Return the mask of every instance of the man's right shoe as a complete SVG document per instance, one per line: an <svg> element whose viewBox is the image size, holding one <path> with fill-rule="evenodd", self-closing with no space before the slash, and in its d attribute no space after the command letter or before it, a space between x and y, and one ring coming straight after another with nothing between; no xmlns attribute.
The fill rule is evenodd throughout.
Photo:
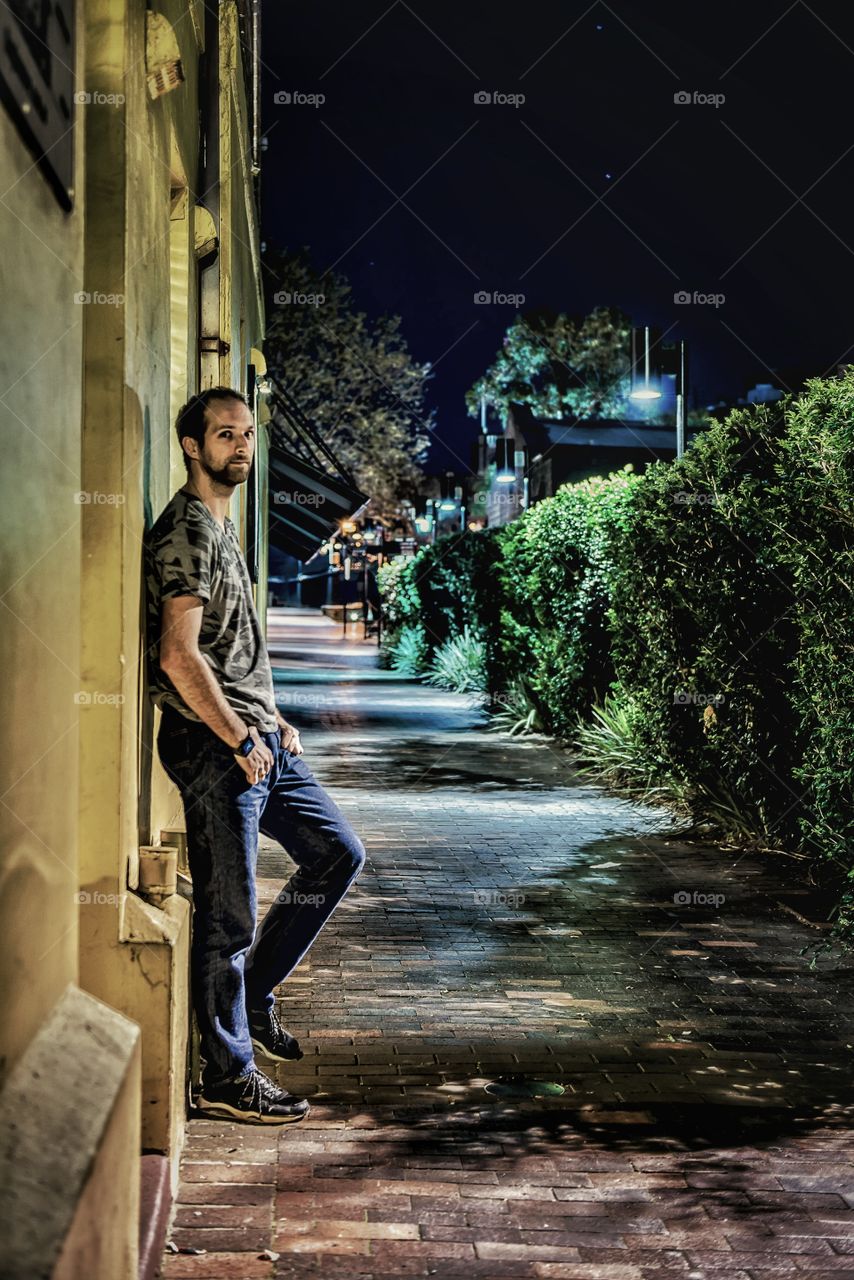
<svg viewBox="0 0 854 1280"><path fill-rule="evenodd" d="M268 1010L256 1011L250 1009L247 1013L251 1040L254 1048L273 1061L291 1061L301 1059L304 1055L297 1040L283 1028L274 1007Z"/></svg>
<svg viewBox="0 0 854 1280"><path fill-rule="evenodd" d="M198 1111L208 1116L259 1124L282 1124L302 1120L310 1111L309 1103L290 1094L280 1088L257 1068L253 1068L248 1074L234 1080L212 1085L203 1084L196 1105Z"/></svg>

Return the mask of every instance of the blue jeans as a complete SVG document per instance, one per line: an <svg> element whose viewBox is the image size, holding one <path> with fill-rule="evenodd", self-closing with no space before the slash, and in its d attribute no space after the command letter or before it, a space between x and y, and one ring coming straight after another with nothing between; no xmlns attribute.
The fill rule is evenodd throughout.
<svg viewBox="0 0 854 1280"><path fill-rule="evenodd" d="M294 970L365 863L365 848L349 822L315 778L303 758L282 747L279 731L260 735L275 757L269 775L252 785L226 744L204 724L192 722L167 706L163 712L157 743L161 763L181 792L186 822L188 861L193 884L192 988L201 1041L205 1085L234 1078L250 1069L254 1062L247 1013L272 1008L274 988ZM259 831L279 842L298 866L256 930L256 868Z"/></svg>

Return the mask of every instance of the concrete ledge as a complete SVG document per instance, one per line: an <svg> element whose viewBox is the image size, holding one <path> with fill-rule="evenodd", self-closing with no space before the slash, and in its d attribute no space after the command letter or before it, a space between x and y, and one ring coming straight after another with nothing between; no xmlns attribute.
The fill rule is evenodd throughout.
<svg viewBox="0 0 854 1280"><path fill-rule="evenodd" d="M162 907L154 906L132 890L122 895L119 913L119 941L160 944L174 947L186 925L188 910L181 895L176 893L165 900Z"/></svg>
<svg viewBox="0 0 854 1280"><path fill-rule="evenodd" d="M87 1280L126 1280L135 1274L137 1263L139 1159L140 1030L134 1023L78 988L69 986L11 1073L0 1099L0 1218L6 1223L0 1268L1 1280L45 1280L86 1276Z"/></svg>
<svg viewBox="0 0 854 1280"><path fill-rule="evenodd" d="M189 963L192 906L178 893L166 899L162 908L155 907L130 890L119 896L119 907L111 911L94 905L95 886L89 886L94 903L80 908L80 985L110 1006L120 1010L140 1027L142 1034L142 1149L169 1155L173 1194L177 1187L187 1105L187 1047L190 1016Z"/></svg>

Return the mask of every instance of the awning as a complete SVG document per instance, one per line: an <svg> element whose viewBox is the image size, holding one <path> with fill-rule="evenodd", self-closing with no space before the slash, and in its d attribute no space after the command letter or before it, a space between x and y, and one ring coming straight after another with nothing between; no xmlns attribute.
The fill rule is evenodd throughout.
<svg viewBox="0 0 854 1280"><path fill-rule="evenodd" d="M280 549L300 560L308 560L338 527L338 521L359 515L371 499L359 490L352 475L338 460L286 391L275 385L271 397L279 416L273 424L269 455L270 539Z"/></svg>
<svg viewBox="0 0 854 1280"><path fill-rule="evenodd" d="M269 456L270 516L270 539L283 551L301 560L308 560L338 527L338 521L359 514L369 501L369 497L342 479L329 475L276 444L271 444Z"/></svg>

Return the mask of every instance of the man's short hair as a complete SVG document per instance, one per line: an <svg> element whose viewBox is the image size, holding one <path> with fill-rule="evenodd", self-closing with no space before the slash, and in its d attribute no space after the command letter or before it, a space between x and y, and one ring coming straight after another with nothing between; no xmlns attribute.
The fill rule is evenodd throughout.
<svg viewBox="0 0 854 1280"><path fill-rule="evenodd" d="M183 437L189 437L196 441L201 449L204 443L206 428L205 411L212 401L233 399L243 403L247 408L251 408L246 398L240 391L224 386L210 387L194 396L180 409L176 419L176 431L186 469L189 475L192 460L183 447Z"/></svg>

